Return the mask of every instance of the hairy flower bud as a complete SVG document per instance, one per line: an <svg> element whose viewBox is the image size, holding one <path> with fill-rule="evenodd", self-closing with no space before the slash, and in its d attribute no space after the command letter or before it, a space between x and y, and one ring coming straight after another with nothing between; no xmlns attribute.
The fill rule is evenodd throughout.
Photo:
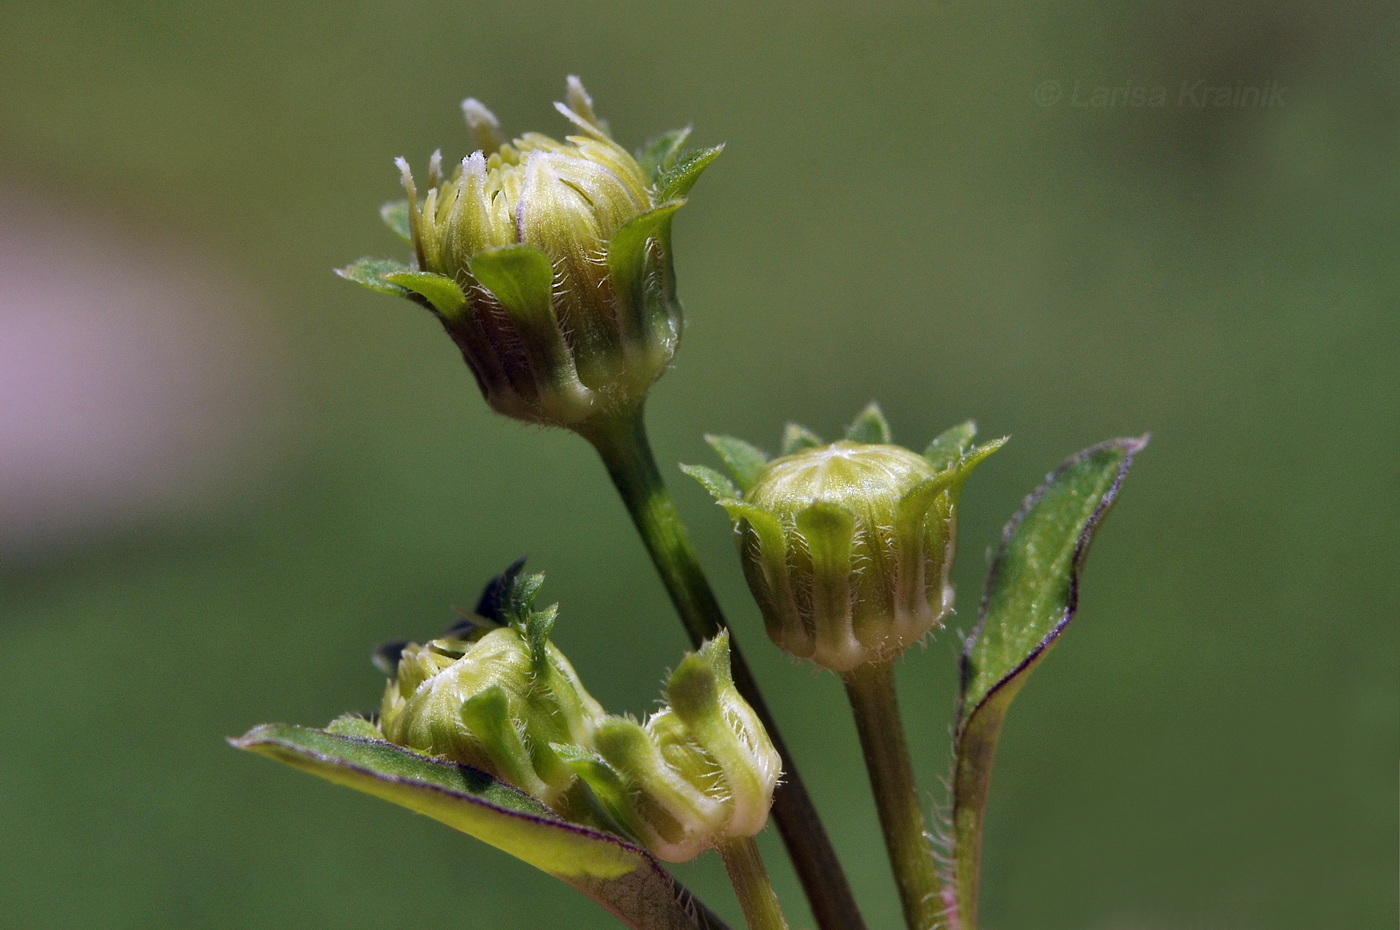
<svg viewBox="0 0 1400 930"><path fill-rule="evenodd" d="M936 439L923 456L890 443L888 424L873 403L852 425L845 440L825 445L808 430L789 425L781 457L773 460L745 442L727 437L708 437L733 474L737 485L710 468L686 468L715 496L734 521L746 578L763 614L769 637L786 652L842 674L865 664L890 660L938 625L952 607L953 591L949 578L955 549L957 499L971 468L1002 445L1003 439L972 449L973 424L958 426Z"/></svg>
<svg viewBox="0 0 1400 930"><path fill-rule="evenodd" d="M755 712L738 693L730 674L727 631L722 633L696 653L688 654L671 674L666 691L668 705L651 716L644 726L628 718L611 717L597 728L597 757L576 759L575 766L616 819L660 860L684 862L728 839L755 835L765 825L782 762Z"/></svg>
<svg viewBox="0 0 1400 930"><path fill-rule="evenodd" d="M530 576L517 583L526 587L505 627L483 618L479 628L459 628L447 637L400 647L395 676L386 687L378 724L387 741L478 768L529 793L555 809L568 808L576 775L554 749L555 744L592 746L597 725L606 717L600 705L586 692L569 662L547 638L555 616L554 608L535 613L529 605L541 576Z"/></svg>
<svg viewBox="0 0 1400 930"><path fill-rule="evenodd" d="M532 422L583 429L596 420L639 405L676 352L683 324L672 272L670 225L673 214L720 148L682 152L687 130L666 134L634 156L613 141L578 79L570 77L566 103L555 106L581 133L560 141L533 132L507 142L494 115L472 98L462 108L479 147L445 175L440 155L433 155L421 193L406 160L397 160L408 202L385 207L385 220L413 244L413 267L368 258L339 271L343 276L376 290L406 296L433 310L461 350L488 403L501 414Z"/></svg>

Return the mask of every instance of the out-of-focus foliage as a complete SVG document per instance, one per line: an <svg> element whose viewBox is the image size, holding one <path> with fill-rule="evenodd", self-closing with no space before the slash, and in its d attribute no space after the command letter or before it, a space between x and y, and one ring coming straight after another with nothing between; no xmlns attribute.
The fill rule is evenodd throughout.
<svg viewBox="0 0 1400 930"><path fill-rule="evenodd" d="M703 433L772 437L790 419L827 435L872 397L909 437L975 416L985 435L1014 435L962 497L958 612L929 648L902 661L903 706L927 791L946 773L960 639L975 619L987 548L1027 492L1066 454L1108 436L1155 433L1126 501L1098 540L1076 621L1004 727L987 826L983 922L998 929L1393 926L1396 914L1397 605L1393 587L1397 197L1397 24L1389 4L1308 2L991 8L967 3L807 4L95 3L0 3L0 312L68 307L100 349L121 333L133 284L92 270L67 239L24 253L38 205L156 286L155 267L205 283L171 299L184 328L235 323L253 349L236 354L245 382L275 399L219 434L220 464L200 494L93 515L56 533L0 535L0 908L14 926L381 927L412 911L468 927L612 926L607 915L512 859L434 823L231 751L222 740L261 720L327 720L348 708L372 709L383 683L366 658L378 641L437 633L486 576L526 551L565 609L555 637L604 706L643 715L686 640L590 448L575 438L493 419L460 359L426 314L346 284L329 269L403 247L375 214L399 193L392 157L462 156L471 142L454 106L468 94L489 100L508 130L545 125L564 74L581 74L628 146L689 120L695 145L729 144L674 228L687 337L647 406L662 461L708 461ZM876 927L894 925L898 912L841 689L769 647L743 581L725 517L675 471L678 501ZM1200 106L1197 86L1280 87L1269 106ZM92 361L59 359L75 406L109 396ZM713 861L677 875L732 920L738 918ZM211 444L193 417L148 441L152 469L170 446ZM62 461L102 478L106 447L82 429ZM193 393L213 424L242 411L246 398L224 389ZM799 895L770 832L761 838L796 924ZM3 380L0 417L50 401ZM207 357L209 371L230 363L221 341L178 337ZM0 359L24 353L34 330L6 329ZM33 449L0 432L0 470ZM122 409L169 410L134 391ZM188 390L141 368L138 383ZM14 491L4 510L45 497Z"/></svg>

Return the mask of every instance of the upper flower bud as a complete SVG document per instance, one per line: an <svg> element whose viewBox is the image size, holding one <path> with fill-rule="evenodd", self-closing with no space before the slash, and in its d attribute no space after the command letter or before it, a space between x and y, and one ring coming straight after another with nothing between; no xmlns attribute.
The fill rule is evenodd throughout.
<svg viewBox="0 0 1400 930"><path fill-rule="evenodd" d="M531 794L566 815L577 799L569 794L577 778L555 749L555 744L592 746L596 727L606 717L600 705L586 692L569 662L547 638L557 613L555 607L536 613L531 602L543 576L517 577L511 572L504 577L508 602L493 616L479 616L459 625L439 640L391 647L398 655L393 679L386 684L378 726L388 741L478 768Z"/></svg>
<svg viewBox="0 0 1400 930"><path fill-rule="evenodd" d="M972 448L975 427L970 422L949 430L931 443L923 456L890 443L889 427L874 403L857 418L842 441L825 444L808 430L789 424L780 458L772 460L750 444L728 437L706 437L733 474L736 484L710 468L685 468L712 493L734 521L746 578L763 614L768 635L783 650L844 675L863 664L890 660L941 622L953 605L953 589L949 579L955 550L956 507L962 484L975 466L1003 444L1003 439Z"/></svg>
<svg viewBox="0 0 1400 930"><path fill-rule="evenodd" d="M569 77L566 102L555 106L580 132L561 141L532 132L507 142L494 115L475 99L464 101L463 112L479 147L445 175L440 154L433 155L422 192L405 159L397 159L408 201L385 206L385 220L413 244L414 266L366 258L339 273L376 290L407 296L432 309L457 343L492 409L518 419L579 429L598 418L638 404L677 351L682 321L672 272L670 223L686 194L721 148L682 152L688 129L666 134L633 156L612 139L578 78Z"/></svg>
<svg viewBox="0 0 1400 930"><path fill-rule="evenodd" d="M666 689L667 705L652 715L644 726L629 718L611 717L597 728L597 756L577 755L574 765L616 820L658 858L672 862L687 861L729 839L756 835L765 825L782 762L755 712L739 694L730 675L728 633L723 632L695 653L688 654L671 674Z"/></svg>

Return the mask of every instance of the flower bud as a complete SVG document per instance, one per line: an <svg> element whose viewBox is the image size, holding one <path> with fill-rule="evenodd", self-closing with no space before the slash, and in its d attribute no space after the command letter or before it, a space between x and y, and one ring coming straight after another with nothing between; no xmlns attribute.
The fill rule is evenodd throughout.
<svg viewBox="0 0 1400 930"><path fill-rule="evenodd" d="M738 693L730 674L727 631L722 633L695 653L687 655L670 676L665 694L670 704L651 716L645 726L626 718L608 718L596 731L599 757L576 767L617 820L660 860L683 863L728 839L755 835L765 825L782 762L755 712Z"/></svg>
<svg viewBox="0 0 1400 930"><path fill-rule="evenodd" d="M433 311L461 350L489 405L502 414L532 422L586 430L588 423L637 406L671 360L679 342L682 320L673 277L670 227L673 214L720 148L681 152L688 129L663 136L634 157L612 139L578 79L570 77L566 103L555 106L581 133L560 141L531 132L507 143L493 114L472 98L462 108L479 147L445 176L439 154L430 161L423 195L405 159L398 160L408 203L385 207L385 220L412 243L413 267L368 258L340 271L343 276L379 291L407 296Z"/></svg>
<svg viewBox="0 0 1400 930"><path fill-rule="evenodd" d="M556 616L555 608L536 613L530 606L540 575L517 580L512 577L514 603L508 613L508 625L497 626L487 617L476 630L462 624L446 637L401 647L395 676L386 687L379 719L380 730L389 742L478 768L529 793L554 809L568 808L576 775L554 749L553 744L592 746L596 727L606 717L601 707L584 689L570 663L547 638Z"/></svg>
<svg viewBox="0 0 1400 930"><path fill-rule="evenodd" d="M890 660L938 625L953 606L953 589L949 579L955 548L957 500L963 483L977 463L1002 445L1002 439L972 449L973 424L958 426L933 441L923 456L891 444L888 425L873 403L857 419L843 440L826 445L808 430L789 424L781 457L773 460L747 443L727 437L706 437L733 474L737 485L711 469L696 466L685 469L712 493L734 521L746 578L763 614L768 635L783 650L844 675L863 664Z"/></svg>

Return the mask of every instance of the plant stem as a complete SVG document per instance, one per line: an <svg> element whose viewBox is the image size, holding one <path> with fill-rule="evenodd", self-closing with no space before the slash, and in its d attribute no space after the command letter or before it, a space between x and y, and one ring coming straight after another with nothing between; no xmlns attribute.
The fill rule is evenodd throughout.
<svg viewBox="0 0 1400 930"><path fill-rule="evenodd" d="M737 837L725 841L718 848L744 914L749 930L789 930L782 912L753 837Z"/></svg>
<svg viewBox="0 0 1400 930"><path fill-rule="evenodd" d="M954 876L956 901L951 930L976 930L978 915L978 904L984 818L992 769L1000 731L999 719L993 726L960 731L956 739L952 820L954 839ZM991 707L993 712L1004 713L1009 697L996 699L999 705Z"/></svg>
<svg viewBox="0 0 1400 930"><path fill-rule="evenodd" d="M656 464L646 433L641 408L582 434L597 448L695 647L728 626ZM759 716L783 762L783 779L775 792L773 812L781 837L821 930L864 930L864 923L847 880L809 794L741 652L731 632L731 669L737 688Z"/></svg>
<svg viewBox="0 0 1400 930"><path fill-rule="evenodd" d="M853 712L888 853L909 930L931 930L944 924L944 905L899 712L893 672L894 665L893 661L862 666L843 677Z"/></svg>

